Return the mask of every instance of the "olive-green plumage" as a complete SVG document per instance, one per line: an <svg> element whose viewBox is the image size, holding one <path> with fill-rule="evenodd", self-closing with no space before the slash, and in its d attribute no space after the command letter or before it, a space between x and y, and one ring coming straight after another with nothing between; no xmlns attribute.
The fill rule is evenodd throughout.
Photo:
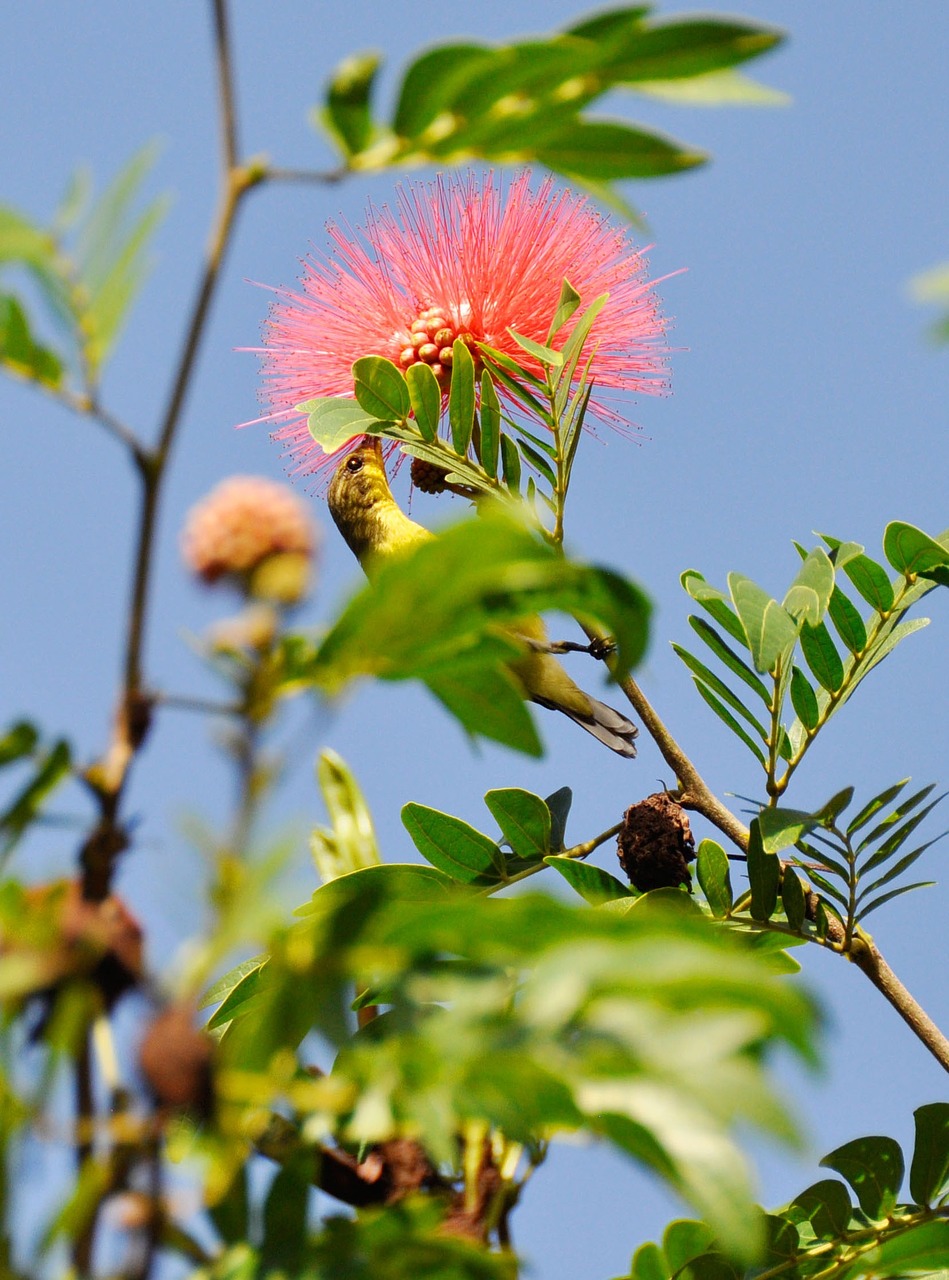
<svg viewBox="0 0 949 1280"><path fill-rule="evenodd" d="M393 497L387 481L380 441L374 436L350 452L337 468L328 490L328 506L336 525L370 579L378 566L402 555L416 545L435 536L405 515ZM633 741L639 731L626 717L581 690L553 655L533 650L511 664L511 670L522 686L526 697L541 705L563 712L615 752L631 759L637 753ZM515 632L529 640L544 642L546 633L540 617L519 622Z"/></svg>

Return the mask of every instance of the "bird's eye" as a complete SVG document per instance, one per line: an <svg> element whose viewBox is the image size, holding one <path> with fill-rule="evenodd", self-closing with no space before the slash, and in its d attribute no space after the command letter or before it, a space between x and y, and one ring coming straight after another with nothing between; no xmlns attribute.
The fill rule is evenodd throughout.
<svg viewBox="0 0 949 1280"><path fill-rule="evenodd" d="M363 466L363 459L354 455L349 458L346 463L347 470L351 473L355 473L361 470Z"/></svg>

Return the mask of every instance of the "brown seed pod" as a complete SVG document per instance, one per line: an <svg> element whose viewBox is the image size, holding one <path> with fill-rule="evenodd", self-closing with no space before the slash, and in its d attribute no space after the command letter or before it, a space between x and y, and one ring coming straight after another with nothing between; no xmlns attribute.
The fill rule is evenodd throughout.
<svg viewBox="0 0 949 1280"><path fill-rule="evenodd" d="M662 887L687 886L691 892L691 875L687 866L695 857L695 847L687 813L665 792L659 792L626 809L622 828L618 836L618 855L620 863L631 884L642 892Z"/></svg>

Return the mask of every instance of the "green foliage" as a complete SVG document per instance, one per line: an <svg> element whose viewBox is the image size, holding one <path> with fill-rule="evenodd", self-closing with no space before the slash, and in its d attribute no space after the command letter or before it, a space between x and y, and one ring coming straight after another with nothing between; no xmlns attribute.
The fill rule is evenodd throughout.
<svg viewBox="0 0 949 1280"><path fill-rule="evenodd" d="M580 183L628 216L635 216L611 185L616 179L656 177L676 173L706 162L704 153L646 127L590 117L585 109L616 87L688 103L772 102L784 100L734 72L734 67L775 47L783 37L776 29L746 20L708 17L652 18L649 4L594 15L549 38L538 37L496 46L470 42L440 45L423 52L405 69L390 121L373 118L371 97L380 58L374 52L347 57L330 78L324 106L311 114L314 123L323 125L341 150L345 167L366 172L393 166L446 165L479 158L497 163L542 164L570 180Z"/></svg>
<svg viewBox="0 0 949 1280"><path fill-rule="evenodd" d="M945 1274L949 1267L949 1221L944 1214L949 1182L949 1104L935 1103L916 1109L916 1140L910 1179L911 1203L898 1202L904 1174L904 1157L897 1142L887 1137L863 1137L834 1150L820 1162L843 1177L858 1201L853 1205L848 1187L836 1179L821 1180L808 1187L783 1208L765 1216L768 1244L761 1266L744 1271L725 1256L710 1224L682 1219L668 1226L661 1245L647 1244L636 1250L629 1273L630 1280L670 1280L682 1274L696 1280L748 1280L764 1271L775 1280L800 1280L819 1275L822 1280L867 1276L882 1280L914 1274Z"/></svg>
<svg viewBox="0 0 949 1280"><path fill-rule="evenodd" d="M35 337L36 323L21 299L12 294L0 293L0 364L15 374L30 378L56 392L63 387L69 367L83 395L93 396L104 365L115 344L130 308L148 273L150 243L168 205L163 198L139 208L142 188L155 160L155 148L149 145L134 156L95 202L90 201L88 176L78 173L50 227L43 227L9 206L0 206L0 273L15 268L26 273L38 288L54 327L66 333L71 349L56 349Z"/></svg>
<svg viewBox="0 0 949 1280"><path fill-rule="evenodd" d="M331 749L323 749L317 763L317 777L331 822L330 828L315 828L311 836L311 851L319 874L324 883L344 874L378 864L380 860L372 819L358 784L343 760Z"/></svg>
<svg viewBox="0 0 949 1280"><path fill-rule="evenodd" d="M765 1040L779 1039L808 1054L814 1014L800 994L774 976L767 961L691 911L676 910L659 898L625 916L570 906L537 895L498 899L473 892L424 867L379 866L341 876L316 891L293 930L274 941L250 999L234 1000L249 974L230 989L222 1051L242 1072L231 1077L230 1101L257 1110L267 1098L289 1104L301 1131L331 1133L345 1143L374 1143L405 1133L419 1138L448 1178L460 1175L456 1135L473 1124L490 1126L520 1144L579 1130L597 1134L659 1174L714 1221L728 1247L749 1258L757 1242L746 1171L727 1130L738 1118L788 1137L788 1120L765 1084L760 1049ZM314 1029L338 1050L330 1075L295 1084L285 1062ZM423 838L477 845L459 823L413 805L409 823L427 827ZM353 981L386 1010L354 1036L349 1023L347 991ZM461 858L451 866L457 881L471 874ZM481 836L485 869L494 856Z"/></svg>
<svg viewBox="0 0 949 1280"><path fill-rule="evenodd" d="M949 304L949 264L942 263L915 276L911 282L912 293L917 301L926 304L938 304L945 310ZM949 314L944 314L931 326L930 333L933 340L940 344L949 342Z"/></svg>
<svg viewBox="0 0 949 1280"><path fill-rule="evenodd" d="M883 565L868 557L861 546L823 535L827 550L797 548L804 563L781 603L743 575L729 574L727 593L709 585L698 571L689 570L682 576L683 587L713 620L691 615L691 628L725 671L723 678L696 655L677 643L673 647L690 672L702 698L760 762L767 776L768 794L779 798L817 734L850 697L866 675L904 639L929 621L905 617L912 606L937 584L949 583L949 531L935 538L904 522L891 522L884 532L884 555L899 576L892 581ZM873 612L866 618L841 585L846 578ZM749 689L762 705L747 702ZM788 701L795 718L787 718Z"/></svg>
<svg viewBox="0 0 949 1280"><path fill-rule="evenodd" d="M507 665L524 652L526 643L517 634L517 622L554 609L603 627L616 641L618 663L623 670L636 663L645 649L648 605L640 590L609 570L565 559L512 516L497 510L449 528L397 561L382 567L373 581L350 601L315 651L296 641L285 651L282 677L290 687L308 682L333 694L355 678L368 675L391 680L421 678L472 735L483 735L532 754L539 753L540 745L521 690Z"/></svg>
<svg viewBox="0 0 949 1280"><path fill-rule="evenodd" d="M0 864L7 859L29 827L37 820L48 797L69 774L71 767L71 752L69 744L62 738L46 746L41 746L38 730L29 722L17 721L0 738L0 768L30 762L27 780L18 786L0 809Z"/></svg>

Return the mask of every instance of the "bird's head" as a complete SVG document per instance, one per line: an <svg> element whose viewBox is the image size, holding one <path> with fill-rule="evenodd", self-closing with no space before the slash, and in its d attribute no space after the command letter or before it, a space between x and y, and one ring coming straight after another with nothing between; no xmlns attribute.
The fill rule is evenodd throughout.
<svg viewBox="0 0 949 1280"><path fill-rule="evenodd" d="M379 503L392 500L384 465L381 441L378 436L369 436L359 445L350 451L336 468L327 493L328 506L335 522L341 528L366 514Z"/></svg>

